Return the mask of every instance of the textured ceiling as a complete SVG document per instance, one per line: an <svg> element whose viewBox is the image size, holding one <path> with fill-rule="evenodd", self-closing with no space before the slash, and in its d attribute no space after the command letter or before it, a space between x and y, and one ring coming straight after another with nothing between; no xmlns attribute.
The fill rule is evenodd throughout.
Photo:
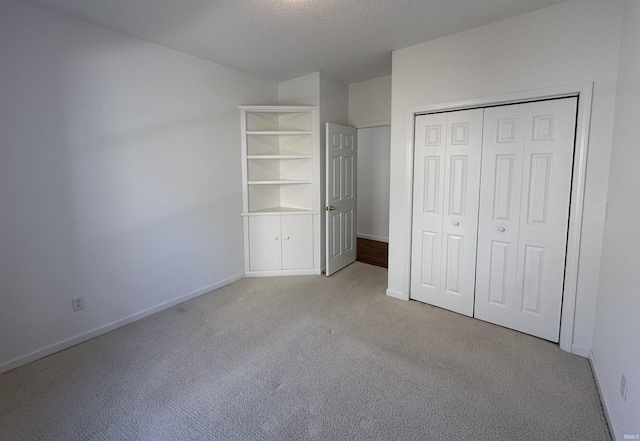
<svg viewBox="0 0 640 441"><path fill-rule="evenodd" d="M347 83L391 74L391 51L455 33L563 2L564 0L29 0L27 2L76 18L228 66L267 79L279 82L319 71Z"/></svg>

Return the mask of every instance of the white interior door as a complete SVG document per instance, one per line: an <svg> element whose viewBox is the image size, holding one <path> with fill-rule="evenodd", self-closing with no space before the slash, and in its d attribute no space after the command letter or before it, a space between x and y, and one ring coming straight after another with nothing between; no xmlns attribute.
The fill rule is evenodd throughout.
<svg viewBox="0 0 640 441"><path fill-rule="evenodd" d="M356 128L327 123L326 128L326 258L326 276L330 275L355 261L357 248L356 232L357 218L356 208L357 204L356 194L357 174L357 139Z"/></svg>
<svg viewBox="0 0 640 441"><path fill-rule="evenodd" d="M481 191L480 198L477 278L475 302L475 317L556 342L558 341L563 287L575 130L576 97L485 109Z"/></svg>
<svg viewBox="0 0 640 441"><path fill-rule="evenodd" d="M414 175L412 242L411 298L471 316L473 312L476 260L477 229L483 118L483 109L416 116L415 132Z"/></svg>

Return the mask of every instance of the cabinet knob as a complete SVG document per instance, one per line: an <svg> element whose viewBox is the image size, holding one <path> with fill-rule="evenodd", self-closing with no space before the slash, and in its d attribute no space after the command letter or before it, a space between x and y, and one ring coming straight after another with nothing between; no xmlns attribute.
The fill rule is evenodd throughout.
<svg viewBox="0 0 640 441"><path fill-rule="evenodd" d="M497 229L501 232L505 232L506 230L504 227L500 227Z"/></svg>
<svg viewBox="0 0 640 441"><path fill-rule="evenodd" d="M287 236L286 235L285 240L290 240L290 238L291 237Z"/></svg>
<svg viewBox="0 0 640 441"><path fill-rule="evenodd" d="M459 221L454 221L453 224L454 226L458 226L460 225Z"/></svg>
<svg viewBox="0 0 640 441"><path fill-rule="evenodd" d="M278 236L274 236L274 240L278 241L277 240L280 238Z"/></svg>

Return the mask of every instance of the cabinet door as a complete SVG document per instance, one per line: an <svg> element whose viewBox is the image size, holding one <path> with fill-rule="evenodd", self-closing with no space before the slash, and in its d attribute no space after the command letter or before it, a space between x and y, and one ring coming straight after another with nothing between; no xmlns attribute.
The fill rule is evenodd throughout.
<svg viewBox="0 0 640 441"><path fill-rule="evenodd" d="M314 233L313 228L313 215L291 215L291 216L281 216L282 226L282 270L303 269L308 269L313 268L314 263L313 246Z"/></svg>
<svg viewBox="0 0 640 441"><path fill-rule="evenodd" d="M281 244L281 223L280 216L251 216L249 219L249 261L251 271L257 271L280 270L282 265Z"/></svg>

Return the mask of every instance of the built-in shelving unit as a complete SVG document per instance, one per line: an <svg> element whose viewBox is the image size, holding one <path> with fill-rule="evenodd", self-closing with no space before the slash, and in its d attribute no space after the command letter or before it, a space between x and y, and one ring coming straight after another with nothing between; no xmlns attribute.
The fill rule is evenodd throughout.
<svg viewBox="0 0 640 441"><path fill-rule="evenodd" d="M245 271L247 275L319 274L320 190L318 112L316 107L306 106L241 106L243 186L243 213L245 228Z"/></svg>

